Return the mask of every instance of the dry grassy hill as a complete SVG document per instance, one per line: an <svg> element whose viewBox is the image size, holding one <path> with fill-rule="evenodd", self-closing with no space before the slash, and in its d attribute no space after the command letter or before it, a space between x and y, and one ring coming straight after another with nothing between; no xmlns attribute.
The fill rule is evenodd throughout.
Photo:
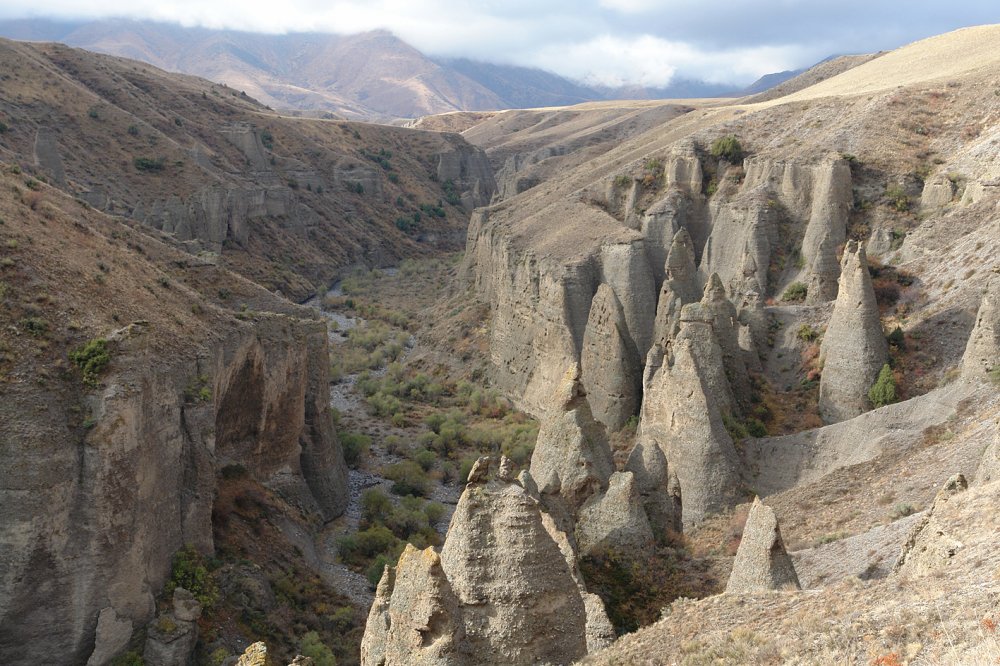
<svg viewBox="0 0 1000 666"><path fill-rule="evenodd" d="M489 201L493 180L480 153L455 135L327 121L294 119L276 115L236 90L192 77L166 73L144 64L59 46L2 41L0 47L5 77L0 109L5 130L0 136L0 156L104 211L143 222L188 243L192 252L212 252L257 281L301 301L349 267L357 264L385 265L461 245L468 209Z"/></svg>

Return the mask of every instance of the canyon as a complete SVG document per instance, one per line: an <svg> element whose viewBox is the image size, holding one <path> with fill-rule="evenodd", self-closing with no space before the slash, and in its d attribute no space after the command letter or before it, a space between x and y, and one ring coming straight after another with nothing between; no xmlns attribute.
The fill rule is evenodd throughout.
<svg viewBox="0 0 1000 666"><path fill-rule="evenodd" d="M318 640L347 664L703 663L966 663L1000 654L995 634L997 449L1000 438L1000 62L997 25L937 36L875 57L832 61L785 83L779 94L733 100L592 102L566 107L428 116L405 128L285 117L224 86L58 45L1 41L0 158L2 473L0 480L0 654L5 663L111 664L128 652L149 663L248 663L268 647L284 664ZM387 534L393 544L352 561L361 539ZM430 521L434 501L448 520Z"/></svg>

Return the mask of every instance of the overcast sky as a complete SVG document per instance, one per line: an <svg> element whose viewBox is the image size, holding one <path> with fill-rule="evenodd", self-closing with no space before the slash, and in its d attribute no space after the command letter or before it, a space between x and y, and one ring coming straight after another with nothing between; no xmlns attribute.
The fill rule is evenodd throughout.
<svg viewBox="0 0 1000 666"><path fill-rule="evenodd" d="M119 0L0 0L0 18L86 18L119 17L146 18L207 27L267 32L310 31L352 33L378 28L387 28L426 53L541 67L580 80L611 85L626 83L662 86L675 75L723 83L746 83L763 74L810 65L829 55L884 50L964 26L1000 22L1000 2L993 0L714 0L448 0Z"/></svg>

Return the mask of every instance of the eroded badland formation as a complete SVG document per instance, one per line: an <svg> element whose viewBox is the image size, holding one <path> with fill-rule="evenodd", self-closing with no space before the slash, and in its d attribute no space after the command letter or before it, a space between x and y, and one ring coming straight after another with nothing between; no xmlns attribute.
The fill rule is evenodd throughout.
<svg viewBox="0 0 1000 666"><path fill-rule="evenodd" d="M995 664L1000 560L1000 133L1000 26L960 30L875 57L834 60L761 96L732 101L601 102L572 107L431 116L404 128L284 117L225 87L133 62L53 45L0 41L0 387L0 661L7 664L454 664Z"/></svg>

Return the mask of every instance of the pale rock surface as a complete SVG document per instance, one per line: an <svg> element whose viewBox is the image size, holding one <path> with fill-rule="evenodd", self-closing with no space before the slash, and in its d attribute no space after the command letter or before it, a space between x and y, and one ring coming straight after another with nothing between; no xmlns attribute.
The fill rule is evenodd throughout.
<svg viewBox="0 0 1000 666"><path fill-rule="evenodd" d="M1000 275L993 275L988 282L976 318L976 322L968 341L962 364L962 375L969 379L984 379L988 372L1000 367Z"/></svg>
<svg viewBox="0 0 1000 666"><path fill-rule="evenodd" d="M750 510L726 589L727 594L751 593L771 590L800 589L800 584L791 559L785 549L777 519L773 510L755 498Z"/></svg>
<svg viewBox="0 0 1000 666"><path fill-rule="evenodd" d="M627 326L621 305L610 286L602 284L595 295L591 306L588 324L584 335L581 359L582 384L595 419L603 423L609 431L618 431L631 416L637 412L641 396L641 367L633 345L629 344L627 337Z"/></svg>
<svg viewBox="0 0 1000 666"><path fill-rule="evenodd" d="M456 508L441 554L442 567L461 606L466 636L464 644L476 664L499 664L570 663L586 654L586 631L587 615L582 596L564 555L544 526L539 504L521 486L492 480L484 484L470 484L463 493Z"/></svg>
<svg viewBox="0 0 1000 666"><path fill-rule="evenodd" d="M701 293L699 288L697 270L695 263L695 253L693 241L687 229L681 227L674 236L667 257L665 267L665 279L671 281L673 290L681 299L683 303L695 302L700 299Z"/></svg>
<svg viewBox="0 0 1000 666"><path fill-rule="evenodd" d="M741 482L739 461L734 445L723 424L717 396L710 391L693 343L688 339L678 339L664 354L662 363L647 381L638 438L643 447L658 446L677 478L683 495L682 519L685 528L695 525L709 515L730 508L738 501Z"/></svg>
<svg viewBox="0 0 1000 666"><path fill-rule="evenodd" d="M601 250L601 269L602 281L610 286L621 304L627 327L628 339L634 349L636 358L643 358L652 344L653 324L656 308L657 291L641 238L631 242L605 245Z"/></svg>
<svg viewBox="0 0 1000 666"><path fill-rule="evenodd" d="M845 249L837 299L821 345L820 358L823 365L819 396L820 415L826 423L834 423L858 416L871 408L868 393L883 366L888 360L888 349L870 276L868 270L865 249L852 241Z"/></svg>
<svg viewBox="0 0 1000 666"><path fill-rule="evenodd" d="M947 567L949 562L963 546L962 542L950 535L951 527L939 517L947 504L960 494L968 490L968 483L963 474L957 474L949 479L937 494L932 505L913 529L902 549L893 571L906 575L923 576Z"/></svg>
<svg viewBox="0 0 1000 666"><path fill-rule="evenodd" d="M853 204L852 180L850 166L846 160L838 158L826 161L812 169L812 181L811 202L808 221L803 238L801 254L806 266L807 302L811 304L833 300L837 294L837 282L840 270L837 260L837 248L845 242L848 218Z"/></svg>
<svg viewBox="0 0 1000 666"><path fill-rule="evenodd" d="M586 399L579 397L572 400L567 406L567 411L552 414L542 422L531 461L530 474L534 480L540 493L547 496L559 495L573 511L593 494L606 488L608 480L614 470L614 465L610 447L603 427L593 419Z"/></svg>
<svg viewBox="0 0 1000 666"><path fill-rule="evenodd" d="M597 595L584 592L583 596L587 615L586 642L588 654L594 653L608 646L616 640L617 636L614 628L607 614L602 600Z"/></svg>
<svg viewBox="0 0 1000 666"><path fill-rule="evenodd" d="M457 653L464 639L464 630L458 602L442 569L440 556L430 547L421 552L408 543L395 568L386 567L377 589L375 600L371 609L361 647L361 663L382 666L402 666L422 664L463 664L463 657Z"/></svg>
<svg viewBox="0 0 1000 666"><path fill-rule="evenodd" d="M714 313L701 303L694 303L682 306L679 331L675 337L676 341L685 341L690 343L692 352L697 360L699 372L704 383L706 395L711 397L721 412L732 413L737 410L737 403L727 369L725 353L716 334ZM736 352L739 356L738 342L731 338L728 343L737 345Z"/></svg>
<svg viewBox="0 0 1000 666"><path fill-rule="evenodd" d="M576 538L580 553L584 555L611 551L635 558L649 551L653 545L653 533L643 507L643 499L632 471L612 473L606 492L591 496L578 511L576 529Z"/></svg>
<svg viewBox="0 0 1000 666"><path fill-rule="evenodd" d="M267 648L265 643L261 641L250 644L237 661L237 666L267 666Z"/></svg>
<svg viewBox="0 0 1000 666"><path fill-rule="evenodd" d="M143 652L143 659L146 666L186 666L191 661L198 638L198 626L193 622L180 620L170 613L164 613L147 627L146 641Z"/></svg>
<svg viewBox="0 0 1000 666"><path fill-rule="evenodd" d="M723 368L736 403L744 402L749 399L751 390L749 378L745 364L739 338L739 325L736 308L726 295L726 291L718 274L713 273L706 284L700 304L704 313L710 317L713 333L722 353Z"/></svg>
<svg viewBox="0 0 1000 666"><path fill-rule="evenodd" d="M131 621L118 615L113 608L107 607L100 612L97 625L94 650L87 662L87 666L104 666L125 649L131 639L133 627Z"/></svg>
<svg viewBox="0 0 1000 666"><path fill-rule="evenodd" d="M182 587L177 587L174 591L172 599L174 616L181 621L193 622L197 620L201 617L202 609L201 604L197 601L192 593Z"/></svg>

